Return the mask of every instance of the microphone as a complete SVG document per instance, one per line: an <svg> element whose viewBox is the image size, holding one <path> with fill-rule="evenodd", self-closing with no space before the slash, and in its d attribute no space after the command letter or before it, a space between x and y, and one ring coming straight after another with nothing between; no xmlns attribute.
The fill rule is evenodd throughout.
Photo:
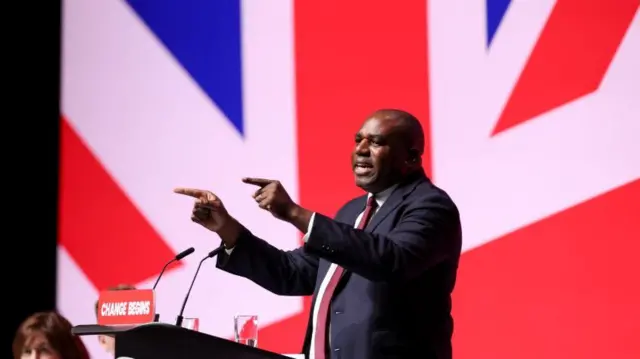
<svg viewBox="0 0 640 359"><path fill-rule="evenodd" d="M180 311L178 316L176 320L176 326L181 326L183 319L183 314L190 294L200 269L204 261L217 255L225 249L223 244L217 248L208 253L205 257L201 259L194 275L191 283L187 293L185 297Z"/></svg>
<svg viewBox="0 0 640 359"><path fill-rule="evenodd" d="M152 289L155 290L156 286L158 285L159 281L169 264L173 263L175 261L179 261L187 256L191 254L195 251L193 247L191 247L187 249L178 254L168 262L165 264L155 282Z"/></svg>
<svg viewBox="0 0 640 359"><path fill-rule="evenodd" d="M192 247L189 248L181 252L165 264L157 278L152 288L154 291L158 284L160 279L168 266L172 263L176 261L179 261L192 253L196 250ZM158 322L159 320L159 315L157 312L154 317L154 322Z"/></svg>

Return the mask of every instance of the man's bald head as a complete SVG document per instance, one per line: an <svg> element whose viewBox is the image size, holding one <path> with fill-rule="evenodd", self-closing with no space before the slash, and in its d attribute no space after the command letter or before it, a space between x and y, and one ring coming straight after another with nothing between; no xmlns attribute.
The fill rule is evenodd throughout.
<svg viewBox="0 0 640 359"><path fill-rule="evenodd" d="M372 117L377 117L381 119L385 119L396 122L396 129L405 139L408 146L417 151L420 156L424 153L425 143L425 138L423 129L421 124L417 118L408 112L398 109L380 109L374 113Z"/></svg>

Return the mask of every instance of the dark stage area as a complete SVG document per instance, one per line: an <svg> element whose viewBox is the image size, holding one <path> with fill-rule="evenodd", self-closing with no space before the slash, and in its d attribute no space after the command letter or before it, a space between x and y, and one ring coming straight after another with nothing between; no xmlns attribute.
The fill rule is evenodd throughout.
<svg viewBox="0 0 640 359"><path fill-rule="evenodd" d="M9 63L4 68L5 73L4 90L8 95L3 102L5 119L2 134L4 186L3 190L4 258L5 278L4 293L8 318L3 321L8 333L4 340L2 357L11 358L11 345L14 334L21 321L34 312L55 309L58 164L59 124L60 12L60 2L55 0L41 3L21 2L13 3L3 12L6 24L13 23L6 34L9 45L3 56ZM10 17L17 21L8 21Z"/></svg>

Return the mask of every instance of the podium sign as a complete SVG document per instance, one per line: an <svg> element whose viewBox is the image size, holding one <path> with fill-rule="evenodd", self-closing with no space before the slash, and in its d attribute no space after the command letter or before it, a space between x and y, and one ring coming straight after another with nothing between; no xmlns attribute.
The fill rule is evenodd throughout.
<svg viewBox="0 0 640 359"><path fill-rule="evenodd" d="M153 322L155 313L155 294L153 290L149 289L143 289L139 290L104 291L99 294L97 323L101 325L133 325Z"/></svg>

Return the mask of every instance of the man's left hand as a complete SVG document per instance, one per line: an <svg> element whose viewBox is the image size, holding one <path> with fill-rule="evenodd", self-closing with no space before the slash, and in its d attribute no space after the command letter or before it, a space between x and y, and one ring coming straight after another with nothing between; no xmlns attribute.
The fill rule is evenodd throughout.
<svg viewBox="0 0 640 359"><path fill-rule="evenodd" d="M242 182L260 187L253 195L254 199L262 209L269 211L273 216L281 220L287 221L291 221L295 215L299 207L292 199L279 181L259 178L243 178Z"/></svg>

